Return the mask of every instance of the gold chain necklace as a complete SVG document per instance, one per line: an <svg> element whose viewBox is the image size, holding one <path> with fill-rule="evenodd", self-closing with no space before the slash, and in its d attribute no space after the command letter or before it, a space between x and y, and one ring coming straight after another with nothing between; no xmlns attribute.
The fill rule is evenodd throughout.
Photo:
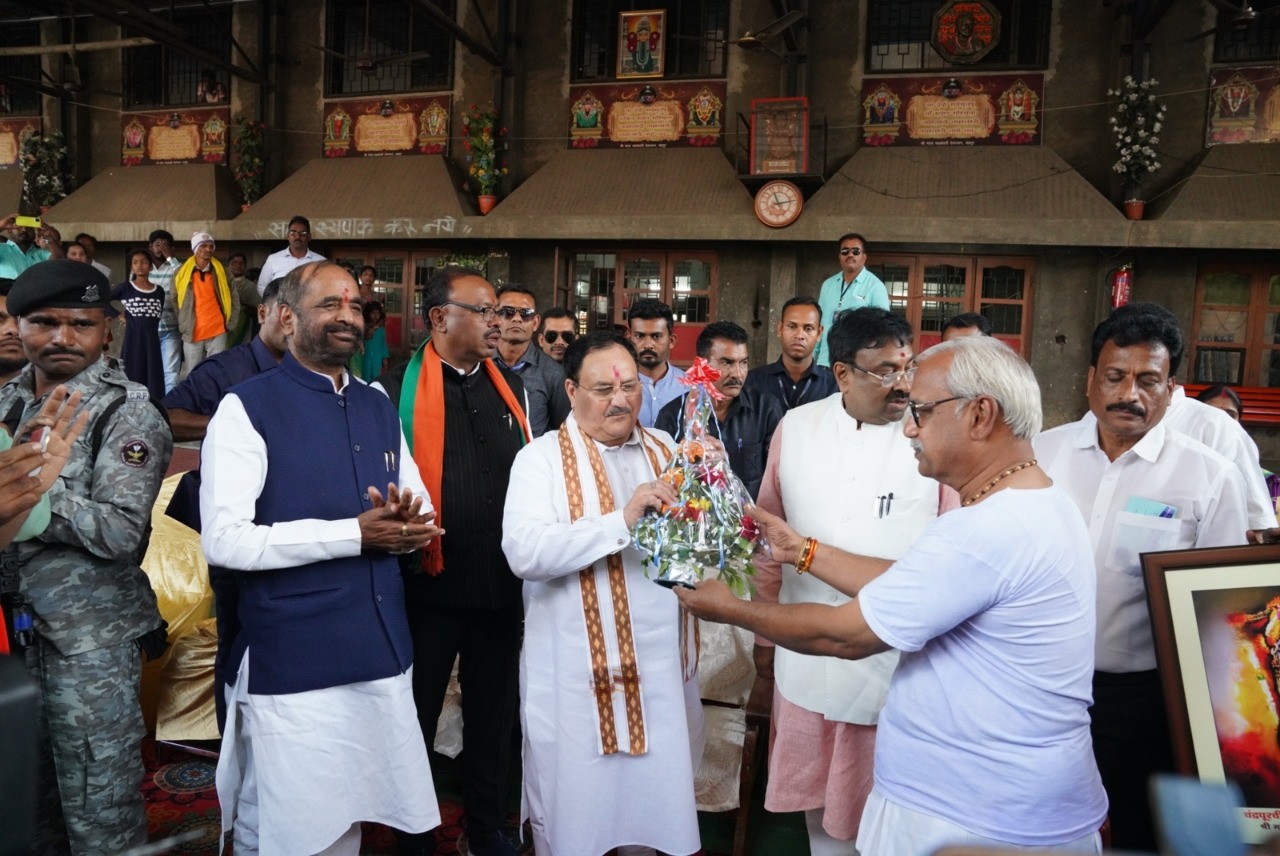
<svg viewBox="0 0 1280 856"><path fill-rule="evenodd" d="M1036 465L1037 461L1033 460L1021 462L1004 471L991 480L979 491L963 501L961 506L966 507L975 503L989 492L994 486L1007 477L1017 472L1030 467Z"/></svg>

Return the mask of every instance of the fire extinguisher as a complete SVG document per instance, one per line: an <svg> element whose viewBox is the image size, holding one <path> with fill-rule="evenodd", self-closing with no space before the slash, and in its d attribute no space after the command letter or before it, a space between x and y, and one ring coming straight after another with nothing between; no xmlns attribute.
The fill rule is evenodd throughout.
<svg viewBox="0 0 1280 856"><path fill-rule="evenodd" d="M1132 265L1127 263L1112 271L1109 276L1111 309L1115 309L1127 305L1129 301L1133 282Z"/></svg>

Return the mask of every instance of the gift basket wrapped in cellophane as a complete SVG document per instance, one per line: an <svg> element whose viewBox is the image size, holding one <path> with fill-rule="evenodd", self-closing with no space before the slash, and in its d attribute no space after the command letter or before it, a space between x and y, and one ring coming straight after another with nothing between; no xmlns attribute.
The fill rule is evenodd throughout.
<svg viewBox="0 0 1280 856"><path fill-rule="evenodd" d="M748 592L754 572L752 557L760 541L760 532L747 510L752 501L741 481L733 474L724 455L717 453L708 427L714 416L714 401L723 396L714 385L720 374L700 357L680 381L691 388L684 401L683 437L670 463L658 477L673 488L678 500L642 517L632 530L634 544L645 557L645 574L660 584L690 586L706 577L720 577L740 597Z"/></svg>

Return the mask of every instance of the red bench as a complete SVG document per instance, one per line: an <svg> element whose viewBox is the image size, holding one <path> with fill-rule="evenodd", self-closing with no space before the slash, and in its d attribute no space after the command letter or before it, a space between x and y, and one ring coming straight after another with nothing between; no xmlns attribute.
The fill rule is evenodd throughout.
<svg viewBox="0 0 1280 856"><path fill-rule="evenodd" d="M1280 425L1280 388L1232 387L1233 391L1239 396L1243 405L1242 423L1252 425ZM1188 397L1194 397L1211 384L1189 384L1184 385Z"/></svg>

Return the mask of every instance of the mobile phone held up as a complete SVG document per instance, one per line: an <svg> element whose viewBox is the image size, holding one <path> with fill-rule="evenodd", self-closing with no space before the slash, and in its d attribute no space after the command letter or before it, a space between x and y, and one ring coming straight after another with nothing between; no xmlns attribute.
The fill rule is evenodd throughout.
<svg viewBox="0 0 1280 856"><path fill-rule="evenodd" d="M17 215L14 221L15 226L28 228L39 229L43 226L41 218L22 215Z"/></svg>

